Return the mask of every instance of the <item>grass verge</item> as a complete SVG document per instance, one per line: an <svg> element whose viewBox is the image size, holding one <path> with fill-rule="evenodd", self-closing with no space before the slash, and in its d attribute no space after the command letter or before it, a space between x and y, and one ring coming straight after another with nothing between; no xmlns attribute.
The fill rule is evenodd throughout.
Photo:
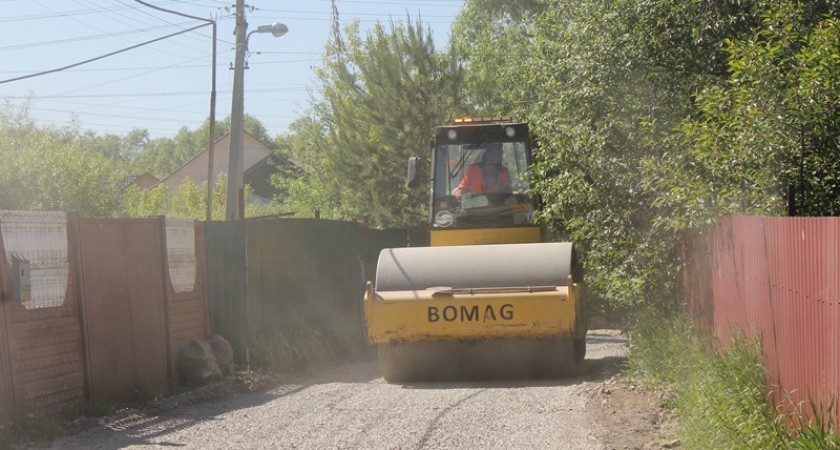
<svg viewBox="0 0 840 450"><path fill-rule="evenodd" d="M680 425L680 441L685 448L708 449L715 448L738 449L840 449L840 440L833 418L836 413L833 402L826 407L811 406L815 419L807 422L800 417L783 412L771 402L771 392L759 340L737 337L724 346L698 331L685 316L664 318L661 314L647 313L631 327L630 337L629 376L646 385L659 388L667 387L676 392L671 405L678 413Z"/></svg>

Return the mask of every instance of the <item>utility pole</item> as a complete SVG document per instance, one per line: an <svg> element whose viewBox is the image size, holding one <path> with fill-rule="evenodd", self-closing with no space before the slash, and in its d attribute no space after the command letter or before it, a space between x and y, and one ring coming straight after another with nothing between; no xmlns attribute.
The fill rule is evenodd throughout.
<svg viewBox="0 0 840 450"><path fill-rule="evenodd" d="M208 167L206 208L206 221L212 221L212 196L214 183L213 170L215 131L216 78L216 61L217 25L216 20L203 18L189 15L180 12L159 7L148 3L142 0L134 0L134 1L150 8L192 19L199 20L212 24L212 50L211 73L211 85L209 126Z"/></svg>
<svg viewBox="0 0 840 450"><path fill-rule="evenodd" d="M216 84L216 53L217 31L216 21L212 21L212 59L211 90L209 128L208 163L207 191L206 208L206 222L212 221L212 205L213 193L215 182L213 166L214 162L215 125Z"/></svg>
<svg viewBox="0 0 840 450"><path fill-rule="evenodd" d="M243 150L244 140L243 136L244 128L244 64L248 43L247 30L248 24L245 17L245 7L244 0L236 0L236 22L235 35L236 39L232 101L229 157L225 220L236 220L244 218L244 209Z"/></svg>

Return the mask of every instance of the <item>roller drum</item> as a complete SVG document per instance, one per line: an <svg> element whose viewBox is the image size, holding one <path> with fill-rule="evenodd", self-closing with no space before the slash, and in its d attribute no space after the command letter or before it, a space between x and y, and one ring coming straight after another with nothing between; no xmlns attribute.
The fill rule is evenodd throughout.
<svg viewBox="0 0 840 450"><path fill-rule="evenodd" d="M519 244L431 247L397 248L383 250L380 254L377 269L375 290L383 291L424 290L431 287L466 288L485 288L523 286L567 286L568 276L572 275L575 282L579 282L581 278L573 243L532 243Z"/></svg>

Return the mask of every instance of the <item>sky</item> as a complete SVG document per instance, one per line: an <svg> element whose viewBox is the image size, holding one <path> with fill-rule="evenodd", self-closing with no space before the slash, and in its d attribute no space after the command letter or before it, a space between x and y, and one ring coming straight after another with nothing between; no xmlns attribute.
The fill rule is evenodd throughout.
<svg viewBox="0 0 840 450"><path fill-rule="evenodd" d="M132 0L0 0L0 107L18 109L28 102L28 116L41 127L75 127L101 135L109 134L124 135L135 129L147 129L151 138L172 137L182 128L197 129L209 116L212 85L212 26L185 31L208 22L159 11ZM333 0L247 0L248 31L277 22L287 25L289 32L281 37L254 32L249 39L248 69L244 71L245 113L261 120L270 136L287 133L289 123L306 114L311 93L317 86L313 70L320 65L326 43L330 39L333 20ZM432 29L435 47L442 50L448 42L450 28L465 0L334 0L341 26L358 18L363 30L378 22L403 21L408 15ZM148 4L217 22L216 69L216 120L221 121L230 115L234 56L234 0L143 0Z"/></svg>

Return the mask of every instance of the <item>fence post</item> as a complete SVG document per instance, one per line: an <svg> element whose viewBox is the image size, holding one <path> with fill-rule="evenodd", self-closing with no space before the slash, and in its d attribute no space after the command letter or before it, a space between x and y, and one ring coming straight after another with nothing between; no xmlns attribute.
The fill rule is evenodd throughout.
<svg viewBox="0 0 840 450"><path fill-rule="evenodd" d="M13 420L16 409L15 399L13 389L10 355L9 337L6 307L7 301L11 297L10 292L12 284L11 277L5 255L5 248L1 232L0 235L0 256L2 256L2 261L0 261L0 422L5 423L9 422Z"/></svg>

